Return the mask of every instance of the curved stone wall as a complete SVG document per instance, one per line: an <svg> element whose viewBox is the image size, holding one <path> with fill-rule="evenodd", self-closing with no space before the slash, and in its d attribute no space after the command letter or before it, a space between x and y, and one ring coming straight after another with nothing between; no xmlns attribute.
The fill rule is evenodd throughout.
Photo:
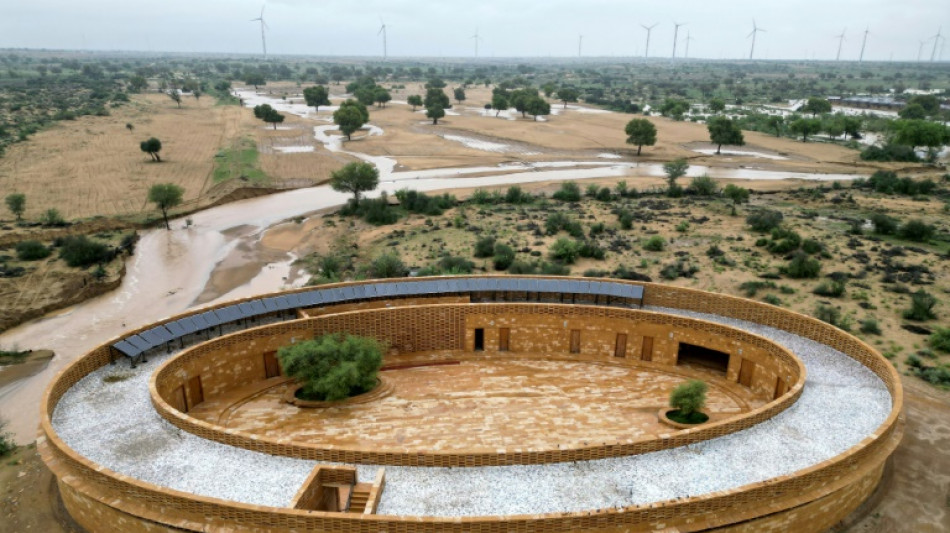
<svg viewBox="0 0 950 533"><path fill-rule="evenodd" d="M113 356L110 341L73 362L54 379L44 396L39 451L62 485L74 493L66 502L71 512L79 515L102 504L124 517L122 530L156 530L156 524L189 530L278 531L296 530L350 532L388 531L393 532L494 532L508 530L540 533L578 531L650 531L666 527L685 532L724 527L738 531L755 530L758 525L776 530L796 530L796 524L811 528L844 516L874 488L883 464L896 447L903 433L901 380L891 365L873 348L845 332L810 317L757 302L729 296L653 284L642 284L645 288L644 304L711 313L771 326L820 342L844 353L878 375L892 396L892 409L884 422L861 442L837 456L792 474L728 490L659 503L589 511L536 515L445 518L410 516L352 515L241 504L160 487L113 472L77 454L58 437L50 419L62 395L81 378L109 363ZM801 519L804 512L813 514L811 521ZM80 523L95 523L80 516ZM96 504L82 505L83 500Z"/></svg>

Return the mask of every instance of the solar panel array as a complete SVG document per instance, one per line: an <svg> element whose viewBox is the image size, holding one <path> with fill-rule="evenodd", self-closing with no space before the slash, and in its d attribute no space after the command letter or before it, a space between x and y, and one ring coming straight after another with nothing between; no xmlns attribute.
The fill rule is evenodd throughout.
<svg viewBox="0 0 950 533"><path fill-rule="evenodd" d="M644 290L642 286L616 282L567 279L542 279L507 277L487 278L449 278L441 279L385 281L342 287L312 290L257 299L207 311L156 326L113 344L113 348L132 359L151 349L187 335L222 325L289 310L360 300L437 294L513 292L571 294L642 300Z"/></svg>

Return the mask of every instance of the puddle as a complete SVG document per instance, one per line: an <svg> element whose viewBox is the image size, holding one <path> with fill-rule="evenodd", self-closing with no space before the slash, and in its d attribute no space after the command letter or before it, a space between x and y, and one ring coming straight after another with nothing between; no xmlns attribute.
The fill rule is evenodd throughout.
<svg viewBox="0 0 950 533"><path fill-rule="evenodd" d="M788 157L781 156L776 154L772 154L761 152L737 150L729 150L723 149L719 155L725 156L728 155L763 158L773 160L788 160ZM692 151L708 155L716 155L716 149L695 149Z"/></svg>
<svg viewBox="0 0 950 533"><path fill-rule="evenodd" d="M300 153L313 152L316 148L313 146L286 146L282 147L274 147L274 150L281 153Z"/></svg>

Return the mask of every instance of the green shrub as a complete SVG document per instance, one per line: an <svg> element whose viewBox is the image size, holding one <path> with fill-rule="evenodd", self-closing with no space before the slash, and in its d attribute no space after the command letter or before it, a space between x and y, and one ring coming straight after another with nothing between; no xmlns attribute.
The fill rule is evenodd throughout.
<svg viewBox="0 0 950 533"><path fill-rule="evenodd" d="M17 448L12 436L4 430L6 422L0 420L0 458L4 457L14 452Z"/></svg>
<svg viewBox="0 0 950 533"><path fill-rule="evenodd" d="M393 278L404 277L408 275L408 269L396 253L386 253L373 260L369 267L369 275L375 278Z"/></svg>
<svg viewBox="0 0 950 533"><path fill-rule="evenodd" d="M505 196L505 202L511 204L525 204L533 202L533 197L529 194L525 192L518 186L512 186L507 189Z"/></svg>
<svg viewBox="0 0 950 533"><path fill-rule="evenodd" d="M586 187L585 196L589 198L594 198L598 195L599 187L595 184L590 184Z"/></svg>
<svg viewBox="0 0 950 533"><path fill-rule="evenodd" d="M563 182L561 185L559 190L552 195L553 198L560 201L569 202L576 202L580 200L581 196L580 188L577 183L571 182Z"/></svg>
<svg viewBox="0 0 950 533"><path fill-rule="evenodd" d="M761 209L748 215L745 222L754 230L762 233L769 232L780 225L784 217L781 212L769 209Z"/></svg>
<svg viewBox="0 0 950 533"><path fill-rule="evenodd" d="M449 209L456 204L456 200L454 196L448 194L444 194L440 196L430 197L424 193L408 189L402 189L396 192L396 196L399 201L402 208L410 212L430 216L438 216L443 214L444 210Z"/></svg>
<svg viewBox="0 0 950 533"><path fill-rule="evenodd" d="M903 162L918 162L919 158L912 147L895 144L885 144L882 148L875 145L869 146L861 152L860 157L862 160L884 162L892 161Z"/></svg>
<svg viewBox="0 0 950 533"><path fill-rule="evenodd" d="M442 257L438 263L438 267L442 273L449 274L467 274L472 272L475 266L473 262L461 257L448 255L448 256Z"/></svg>
<svg viewBox="0 0 950 533"><path fill-rule="evenodd" d="M607 187L603 187L598 190L596 197L597 200L603 202L610 202L613 198L610 189Z"/></svg>
<svg viewBox="0 0 950 533"><path fill-rule="evenodd" d="M603 234L606 229L606 225L602 222L598 222L590 226L590 235L593 236Z"/></svg>
<svg viewBox="0 0 950 533"><path fill-rule="evenodd" d="M781 306L782 302L780 298L773 294L768 294L762 299L767 303L777 306Z"/></svg>
<svg viewBox="0 0 950 533"><path fill-rule="evenodd" d="M689 186L689 192L698 196L712 196L718 194L720 189L718 183L712 178L706 175L693 177Z"/></svg>
<svg viewBox="0 0 950 533"><path fill-rule="evenodd" d="M880 213L871 214L870 220L874 227L874 232L878 234L887 235L893 234L897 231L899 222L895 219L886 215Z"/></svg>
<svg viewBox="0 0 950 533"><path fill-rule="evenodd" d="M106 244L94 241L83 235L77 236L69 236L59 240L60 251L59 252L60 257L71 267L85 267L93 264L111 261L115 255L114 251L110 250Z"/></svg>
<svg viewBox="0 0 950 533"><path fill-rule="evenodd" d="M839 297L843 295L847 286L843 280L830 280L821 282L813 291L814 294L829 297Z"/></svg>
<svg viewBox="0 0 950 533"><path fill-rule="evenodd" d="M515 260L510 265L507 270L509 274L515 274L528 275L537 273L538 269L538 264L521 260Z"/></svg>
<svg viewBox="0 0 950 533"><path fill-rule="evenodd" d="M502 271L508 269L515 259L515 251L510 246L500 243L496 243L493 252L493 265L496 270Z"/></svg>
<svg viewBox="0 0 950 533"><path fill-rule="evenodd" d="M15 250L19 259L25 261L31 261L43 259L50 256L52 252L48 247L44 246L41 242L34 240L28 240L17 243Z"/></svg>
<svg viewBox="0 0 950 533"><path fill-rule="evenodd" d="M946 353L950 353L950 328L942 328L938 327L930 336L928 340L930 346L934 349Z"/></svg>
<svg viewBox="0 0 950 533"><path fill-rule="evenodd" d="M590 241L581 242L579 253L582 258L591 258L599 260L603 260L606 254L604 249L599 246L594 242Z"/></svg>
<svg viewBox="0 0 950 533"><path fill-rule="evenodd" d="M810 257L806 254L798 251L789 262L787 266L782 269L785 274L794 279L811 278L816 278L820 272L821 266L819 261Z"/></svg>
<svg viewBox="0 0 950 533"><path fill-rule="evenodd" d="M776 286L774 282L768 281L747 281L740 284L739 289L743 291L746 297L750 298L755 297L759 290L768 289L774 289Z"/></svg>
<svg viewBox="0 0 950 533"><path fill-rule="evenodd" d="M913 219L901 226L899 230L899 234L902 238L918 242L927 242L934 234L935 230L934 226L927 224L921 220L917 219Z"/></svg>
<svg viewBox="0 0 950 533"><path fill-rule="evenodd" d="M633 214L627 211L623 211L619 214L618 218L622 229L627 230L632 229L634 219Z"/></svg>
<svg viewBox="0 0 950 533"><path fill-rule="evenodd" d="M682 220L675 228L676 232L684 233L688 231L690 226L689 222L685 220Z"/></svg>
<svg viewBox="0 0 950 533"><path fill-rule="evenodd" d="M469 199L473 203L477 205L487 205L493 203L492 199L492 195L490 192L483 189L476 189L472 194Z"/></svg>
<svg viewBox="0 0 950 533"><path fill-rule="evenodd" d="M669 406L679 411L681 415L687 416L704 408L706 401L706 395L708 388L707 384L700 380L691 380L676 387L671 393L669 399Z"/></svg>
<svg viewBox="0 0 950 533"><path fill-rule="evenodd" d="M51 208L44 212L40 219L41 223L45 226L52 227L59 227L67 225L65 220L57 209Z"/></svg>
<svg viewBox="0 0 950 533"><path fill-rule="evenodd" d="M545 262L540 265L540 273L544 275L557 276L565 276L570 275L570 268L562 264Z"/></svg>
<svg viewBox="0 0 950 533"><path fill-rule="evenodd" d="M474 256L477 258L483 258L490 257L494 254L495 242L495 238L490 236L486 237L483 237L476 241L474 248Z"/></svg>
<svg viewBox="0 0 950 533"><path fill-rule="evenodd" d="M651 237L643 244L643 248L648 251L655 251L657 252L665 250L666 242L660 235L656 235Z"/></svg>
<svg viewBox="0 0 950 533"><path fill-rule="evenodd" d="M553 235L563 230L576 238L583 238L583 228L579 222L562 213L553 213L545 220L545 229L548 235Z"/></svg>
<svg viewBox="0 0 950 533"><path fill-rule="evenodd" d="M911 295L911 307L903 312L903 317L908 320L923 321L930 320L936 318L933 308L937 303L937 299L932 295L921 289Z"/></svg>
<svg viewBox="0 0 950 533"><path fill-rule="evenodd" d="M551 246L549 250L549 256L553 259L562 263L569 264L573 264L580 255L581 243L563 237L556 240Z"/></svg>
<svg viewBox="0 0 950 533"><path fill-rule="evenodd" d="M840 328L846 331L850 330L850 320L842 315L840 310L835 307L822 304L818 304L816 308L814 316L820 320L832 325Z"/></svg>
<svg viewBox="0 0 950 533"><path fill-rule="evenodd" d="M771 232L771 240L766 246L769 251L776 254L785 254L798 249L801 244L802 240L798 233L790 229L782 227L776 227Z"/></svg>
<svg viewBox="0 0 950 533"><path fill-rule="evenodd" d="M816 254L820 253L824 250L824 246L818 241L814 239L809 238L804 240L801 245L803 251L809 254Z"/></svg>
<svg viewBox="0 0 950 533"><path fill-rule="evenodd" d="M880 335L881 331L877 319L873 317L866 317L865 319L861 320L860 324L859 329L862 333L869 334Z"/></svg>
<svg viewBox="0 0 950 533"><path fill-rule="evenodd" d="M284 373L301 381L303 385L300 396L302 399L319 401L335 401L366 392L375 387L377 381L376 376L382 362L383 346L373 338L356 336L347 334L327 334L310 341L306 341L279 348L277 356Z"/></svg>

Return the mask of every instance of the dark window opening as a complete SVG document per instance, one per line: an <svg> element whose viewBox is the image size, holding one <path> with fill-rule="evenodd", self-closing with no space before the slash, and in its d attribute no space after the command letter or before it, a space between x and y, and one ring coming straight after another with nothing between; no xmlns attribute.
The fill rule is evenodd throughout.
<svg viewBox="0 0 950 533"><path fill-rule="evenodd" d="M685 343L680 343L679 347L677 364L685 364L699 367L721 373L725 375L728 368L730 355L727 353L696 345Z"/></svg>
<svg viewBox="0 0 950 533"><path fill-rule="evenodd" d="M476 351L484 351L484 328L475 328L474 349Z"/></svg>
<svg viewBox="0 0 950 533"><path fill-rule="evenodd" d="M570 353L576 354L580 352L580 330L571 330L570 345Z"/></svg>
<svg viewBox="0 0 950 533"><path fill-rule="evenodd" d="M500 328L499 333L499 351L505 352L509 351L510 335L510 328Z"/></svg>

